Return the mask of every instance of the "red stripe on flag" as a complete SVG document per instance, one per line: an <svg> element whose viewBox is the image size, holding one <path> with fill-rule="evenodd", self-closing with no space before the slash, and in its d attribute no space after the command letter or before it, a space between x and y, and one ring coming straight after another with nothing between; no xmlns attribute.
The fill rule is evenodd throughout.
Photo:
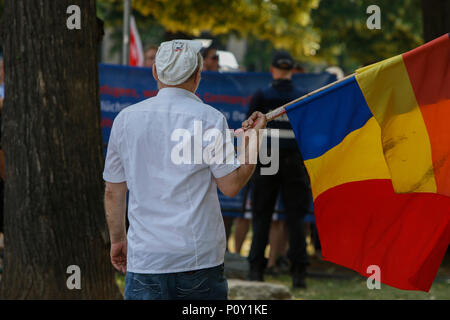
<svg viewBox="0 0 450 320"><path fill-rule="evenodd" d="M318 230L324 259L353 269L368 278L367 268L372 265L380 266L382 283L402 289L428 291L438 270L443 257L450 241L450 198L442 195L424 193L406 194L395 194L390 180L368 180L348 183L329 189L316 198L314 205Z"/></svg>
<svg viewBox="0 0 450 320"><path fill-rule="evenodd" d="M438 103L438 101L450 99L450 40L449 35L444 35L402 55L418 104L421 106Z"/></svg>
<svg viewBox="0 0 450 320"><path fill-rule="evenodd" d="M432 41L418 48L403 54L403 59L408 72L409 77L427 129L432 151L432 156L433 166L437 189L437 193L448 195L450 196L450 130L448 130L448 124L450 121L450 39L448 34Z"/></svg>

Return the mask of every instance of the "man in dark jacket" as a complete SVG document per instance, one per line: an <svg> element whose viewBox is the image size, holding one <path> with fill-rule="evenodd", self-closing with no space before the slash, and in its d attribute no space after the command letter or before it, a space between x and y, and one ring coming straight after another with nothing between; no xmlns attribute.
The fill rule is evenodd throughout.
<svg viewBox="0 0 450 320"><path fill-rule="evenodd" d="M279 129L279 171L273 175L262 175L260 169L263 165L259 162L253 178L253 202L252 222L253 234L249 260L250 265L249 280L262 281L266 264L264 253L267 244L271 220L278 194L281 193L285 209L285 213L289 236L289 246L288 257L291 262L294 288L302 288L306 287L305 279L307 260L305 237L303 222L303 218L309 208L309 194L307 173L290 123L286 115L267 123L267 129ZM295 87L291 79L294 61L288 52L279 51L274 56L270 70L273 80L270 86L255 93L250 102L249 114L258 111L266 113L307 93L307 92ZM268 137L268 150L270 150L270 137Z"/></svg>

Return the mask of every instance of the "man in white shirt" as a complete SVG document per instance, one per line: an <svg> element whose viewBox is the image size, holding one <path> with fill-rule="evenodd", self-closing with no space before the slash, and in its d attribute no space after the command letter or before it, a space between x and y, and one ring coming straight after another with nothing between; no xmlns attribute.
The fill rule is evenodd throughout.
<svg viewBox="0 0 450 320"><path fill-rule="evenodd" d="M233 141L230 137L225 117L217 110L203 103L195 94L201 78L202 58L200 54L201 42L186 40L176 40L162 43L158 49L152 72L160 90L156 96L124 109L115 119L109 141L103 177L106 182L105 195L105 207L111 242L111 262L117 270L126 273L125 290L125 299L226 299L228 288L223 272L223 264L225 249L225 234L217 192L217 187L226 195L234 197L248 181L255 168L255 164L249 164L249 152L257 151L260 142L255 145L250 144L239 160L235 158ZM242 124L244 128L252 127L256 130L266 127L266 118L262 113L256 112ZM130 191L128 209L130 225L127 235L125 228L126 190ZM217 150L226 150L223 154Z"/></svg>

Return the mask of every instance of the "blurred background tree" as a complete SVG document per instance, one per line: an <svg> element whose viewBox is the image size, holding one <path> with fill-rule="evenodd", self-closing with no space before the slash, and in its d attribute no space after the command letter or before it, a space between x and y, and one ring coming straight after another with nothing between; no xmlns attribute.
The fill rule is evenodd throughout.
<svg viewBox="0 0 450 320"><path fill-rule="evenodd" d="M247 53L244 62L248 70L257 71L267 70L272 52L277 48L283 48L290 51L295 58L307 65L338 65L347 72L372 62L378 61L409 50L423 43L422 7L421 0L405 0L401 1L381 0L348 0L344 1L324 0L219 0L210 2L201 0L157 0L153 1L135 0L131 4L144 44L156 43L176 37L202 37L206 35L223 44L229 33L248 40ZM105 21L105 26L115 29L113 38L117 40L112 50L119 51L121 44L121 33L123 0L97 0L99 16ZM369 30L366 25L368 15L365 11L369 5L378 5L381 10L381 30Z"/></svg>
<svg viewBox="0 0 450 320"><path fill-rule="evenodd" d="M318 7L319 0L306 0L302 1L290 0L219 0L213 1L193 0L189 1L181 0L160 0L156 1L134 0L132 4L133 13L144 44L157 43L177 37L202 37L206 35L218 42L219 46L229 34L234 34L239 37L255 39L270 44L269 56L273 48L287 48L296 56L309 56L315 53L320 43L319 31L312 27L311 10ZM114 39L118 40L112 49L118 51L120 47L123 0L97 0L99 17L105 21L105 27L114 29Z"/></svg>
<svg viewBox="0 0 450 320"><path fill-rule="evenodd" d="M430 41L450 31L450 1L446 0L421 0L422 7L423 25L425 43L426 42Z"/></svg>
<svg viewBox="0 0 450 320"><path fill-rule="evenodd" d="M349 0L343 1L321 0L319 8L311 13L315 28L320 29L321 39L320 48L313 60L318 61L324 61L329 64L338 65L347 72L351 72L361 66L376 62L413 49L423 43L421 8L420 0L405 0L401 1L383 0ZM369 16L366 12L367 7L371 5L379 5L381 12L381 30L369 30L365 24Z"/></svg>
<svg viewBox="0 0 450 320"><path fill-rule="evenodd" d="M158 22L169 33L181 32L191 36L197 37L204 31L208 31L215 36L234 32L243 37L254 36L262 40L268 40L276 47L282 47L289 48L296 56L301 54L308 55L314 53L320 39L317 31L312 28L310 13L312 9L317 8L319 0L305 0L301 1L293 0L217 0L213 1L195 0L157 0L153 1L141 0L134 0L132 4L134 11L145 17ZM98 0L100 11L106 16L123 11L123 0ZM107 21L113 23L122 22L116 20L117 21Z"/></svg>

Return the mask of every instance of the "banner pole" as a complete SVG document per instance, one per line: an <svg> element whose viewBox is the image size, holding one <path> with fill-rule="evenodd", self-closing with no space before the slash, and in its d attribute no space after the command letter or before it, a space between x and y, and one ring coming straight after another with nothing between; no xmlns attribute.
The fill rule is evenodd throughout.
<svg viewBox="0 0 450 320"><path fill-rule="evenodd" d="M123 5L124 6L123 11L123 24L122 45L122 65L128 65L129 63L129 46L130 38L129 40L130 34L130 20L131 4L131 0L124 0Z"/></svg>
<svg viewBox="0 0 450 320"><path fill-rule="evenodd" d="M285 108L288 106L298 102L304 99L320 92L329 88L350 78L354 76L356 74L354 73L351 74L341 79L315 90L307 94L287 103L267 113L266 116L268 122L273 120L285 114L286 114L286 112Z"/></svg>

